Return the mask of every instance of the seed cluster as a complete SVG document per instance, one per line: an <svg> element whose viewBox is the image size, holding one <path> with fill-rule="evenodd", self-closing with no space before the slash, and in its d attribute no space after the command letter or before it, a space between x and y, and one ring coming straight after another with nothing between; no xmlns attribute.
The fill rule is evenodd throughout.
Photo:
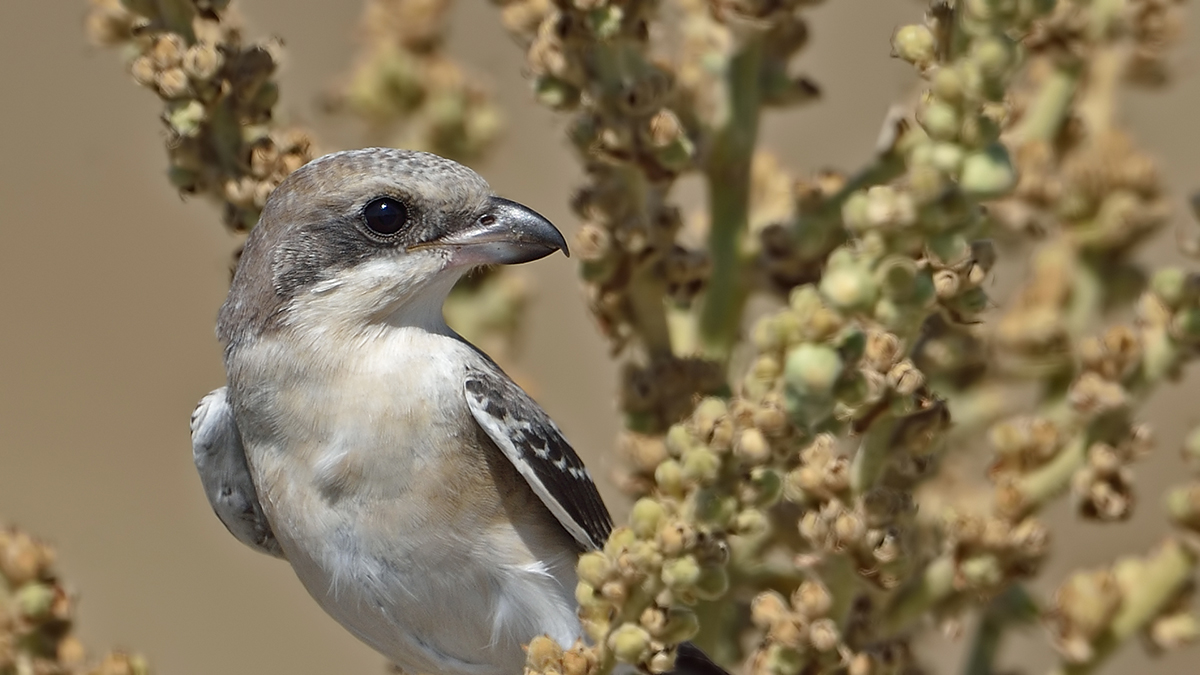
<svg viewBox="0 0 1200 675"><path fill-rule="evenodd" d="M273 77L279 63L276 43L246 43L224 0L174 0L164 3L147 0L93 0L88 22L90 36L96 44L120 47L129 56L128 66L133 79L163 99L170 181L184 195L201 194L223 204L223 222L233 230L249 230L256 222L266 199L283 178L315 156L312 139L305 131L276 124L272 114L280 93Z"/></svg>
<svg viewBox="0 0 1200 675"><path fill-rule="evenodd" d="M54 567L55 555L51 548L20 530L9 528L0 531L0 672L39 675L147 675L148 667L140 656L114 652L91 664L82 644L72 632L76 600L61 582Z"/></svg>

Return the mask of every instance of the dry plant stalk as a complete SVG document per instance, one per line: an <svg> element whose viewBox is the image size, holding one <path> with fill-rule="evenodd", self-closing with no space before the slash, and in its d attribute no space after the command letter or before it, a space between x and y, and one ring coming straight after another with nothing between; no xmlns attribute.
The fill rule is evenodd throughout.
<svg viewBox="0 0 1200 675"><path fill-rule="evenodd" d="M1052 552L1051 533L1038 516L1054 500L1068 495L1079 518L1101 522L1126 520L1136 505L1131 465L1157 445L1152 430L1138 420L1139 405L1161 384L1178 379L1200 345L1200 276L1173 268L1149 269L1133 257L1138 246L1173 217L1155 164L1118 125L1117 96L1123 85L1160 86L1169 80L1165 53L1178 32L1180 7L1169 0L933 0L923 20L894 31L892 53L913 65L923 80L914 106L888 118L875 155L858 172L793 179L756 139L764 110L814 101L818 88L792 67L808 36L804 0L497 0L503 24L523 45L537 100L569 117L568 132L588 178L570 202L583 223L577 245L588 302L624 374L621 401L632 515L601 550L581 557L577 595L589 640L567 649L543 637L529 645L527 675L596 675L624 662L658 674L672 668L677 644L690 639L737 672L782 675L846 672L856 675L922 672L911 646L925 630L980 614L964 674L991 674L1007 628L1042 618L1061 657L1056 673L1088 673L1135 635L1155 650L1175 649L1200 637L1192 600L1200 531L1200 430L1181 443L1194 479L1169 492L1165 511L1176 532L1153 550L1068 575L1050 597L1037 597L1025 586ZM273 51L243 44L224 16L226 2L194 0L95 1L90 30L100 42L127 45L135 78L166 99L175 185L217 197L234 227L251 225L258 193L307 156L309 145L271 126ZM405 141L461 158L489 144L495 116L477 89L440 55L446 0L369 1L367 47L341 103L366 118L372 134L391 134L398 118L423 135ZM688 215L671 202L671 187L689 172L704 179L707 212ZM997 266L1031 259L1026 281L1007 298L988 296ZM954 460L990 455L986 480L955 486ZM751 294L775 300L775 311L745 316ZM504 302L482 292L467 314ZM500 310L500 323L516 327L515 314Z"/></svg>

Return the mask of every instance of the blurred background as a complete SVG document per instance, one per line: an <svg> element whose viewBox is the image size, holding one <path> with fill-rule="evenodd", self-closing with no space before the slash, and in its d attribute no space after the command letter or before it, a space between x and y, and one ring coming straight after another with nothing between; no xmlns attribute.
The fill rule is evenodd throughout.
<svg viewBox="0 0 1200 675"><path fill-rule="evenodd" d="M198 398L224 382L213 320L228 286L230 254L239 243L220 226L216 208L200 200L182 201L166 181L158 100L129 79L116 54L86 45L83 2L12 0L0 3L0 228L0 522L19 524L57 546L62 573L80 594L80 635L94 652L121 646L146 654L157 673L383 673L383 660L336 625L311 601L285 563L252 553L227 534L206 503L191 462L187 419ZM850 170L867 161L888 105L908 93L912 68L889 57L889 37L895 26L919 18L923 5L905 0L839 0L810 12L813 40L801 63L824 90L823 101L788 114L768 117L763 138L796 173L832 166ZM557 255L524 269L534 293L519 366L537 397L592 466L614 511L622 514L625 504L607 479L616 429L614 370L586 312L571 262ZM502 143L480 170L499 193L531 205L555 221L569 238L578 227L566 205L580 172L562 136L562 121L534 103L522 75L523 55L500 26L497 10L488 3L468 0L457 7L450 52L488 81L508 121ZM276 35L286 42L283 109L291 119L316 129L323 152L359 144L353 129L330 124L319 112L318 99L352 63L359 5L328 0L244 0L249 36ZM1200 76L1195 74L1200 50L1194 11L1183 47L1175 51L1175 80L1166 90L1129 94L1123 110L1139 143L1159 159L1178 203L1176 223L1143 251L1147 259L1177 261L1176 231L1194 226L1184 197L1200 186ZM1142 506L1134 520L1122 526L1072 525L1069 539L1059 538L1040 586L1052 589L1068 568L1104 563L1120 552L1146 549L1166 531L1157 505L1183 431L1200 420L1200 388L1194 384L1162 388L1146 412L1160 439L1158 452L1136 467ZM1152 663L1131 647L1106 672L1200 672L1195 650ZM1044 639L1010 644L1008 663L1047 663ZM959 639L929 645L938 672L954 672ZM1070 516L1060 507L1056 523Z"/></svg>

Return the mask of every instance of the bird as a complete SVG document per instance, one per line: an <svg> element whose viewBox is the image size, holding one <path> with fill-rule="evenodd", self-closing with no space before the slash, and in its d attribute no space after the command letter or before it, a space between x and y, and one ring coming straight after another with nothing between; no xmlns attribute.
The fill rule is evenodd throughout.
<svg viewBox="0 0 1200 675"><path fill-rule="evenodd" d="M323 155L293 172L271 193L243 248L216 326L223 348L227 384L202 398L191 418L193 457L206 496L219 519L238 540L261 553L285 559L314 600L347 630L411 675L513 675L524 671L524 645L544 634L568 649L584 636L574 595L578 555L602 547L614 525L586 467L553 421L491 358L448 327L441 312L448 294L459 278L482 266L526 263L569 248L559 229L534 210L496 195L479 173L430 152L368 147ZM686 643L679 649L674 672L683 675L725 675L700 649Z"/></svg>

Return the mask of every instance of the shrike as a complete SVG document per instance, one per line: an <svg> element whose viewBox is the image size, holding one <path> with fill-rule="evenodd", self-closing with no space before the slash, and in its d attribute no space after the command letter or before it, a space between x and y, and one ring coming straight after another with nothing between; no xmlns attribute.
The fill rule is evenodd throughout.
<svg viewBox="0 0 1200 675"><path fill-rule="evenodd" d="M455 162L427 153L375 148L329 154L292 173L272 194L244 249L216 330L224 349L227 385L203 398L192 418L193 455L207 496L221 521L243 544L288 561L312 597L348 630L412 675L518 675L524 668L523 644L544 633L569 648L582 634L574 593L577 555L603 545L613 525L586 468L545 412L487 356L447 327L441 310L448 293L461 275L480 265L527 263L568 247L553 224L527 207L494 195L482 177ZM723 673L691 646L680 650L676 673Z"/></svg>

